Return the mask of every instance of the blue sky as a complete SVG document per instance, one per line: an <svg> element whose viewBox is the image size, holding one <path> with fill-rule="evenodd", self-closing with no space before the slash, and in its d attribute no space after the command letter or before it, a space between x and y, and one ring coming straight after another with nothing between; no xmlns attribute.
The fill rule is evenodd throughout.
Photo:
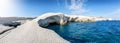
<svg viewBox="0 0 120 43"><path fill-rule="evenodd" d="M60 12L68 14L84 15L87 16L95 16L99 17L100 16L112 18L116 19L120 19L120 0L0 0L0 9L3 9L1 10L0 11L0 16L15 16L30 17L35 17L48 12ZM77 2L74 2L75 1Z"/></svg>

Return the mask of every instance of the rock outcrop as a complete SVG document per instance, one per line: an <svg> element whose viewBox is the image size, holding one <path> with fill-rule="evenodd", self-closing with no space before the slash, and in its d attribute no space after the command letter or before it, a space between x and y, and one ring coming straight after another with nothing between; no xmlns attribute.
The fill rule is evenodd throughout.
<svg viewBox="0 0 120 43"><path fill-rule="evenodd" d="M49 25L51 23L55 23L63 25L67 23L68 22L77 22L92 21L107 20L109 19L102 18L86 17L78 16L80 17L76 16L72 16L66 15L62 13L47 13L45 14L44 14L33 20L23 24L22 25L17 27L18 28L13 29L10 31L1 35L0 36L0 43L70 43L70 42L66 40L61 37L56 33L52 30L44 28L42 28ZM42 25L43 27L41 27Z"/></svg>
<svg viewBox="0 0 120 43"><path fill-rule="evenodd" d="M80 16L72 15L68 15L61 13L47 13L45 14L44 14L36 19L40 19L38 22L39 25L43 27L45 27L49 25L51 23L56 23L61 25L65 25L67 22L92 22L106 20L112 20L108 18L105 18L101 17L103 18L98 17L94 17L84 16Z"/></svg>
<svg viewBox="0 0 120 43"><path fill-rule="evenodd" d="M63 25L66 24L69 18L69 17L66 16L62 13L48 13L44 14L36 19L39 19L38 23L39 25L44 27L49 25L51 23L55 23Z"/></svg>
<svg viewBox="0 0 120 43"><path fill-rule="evenodd" d="M39 17L29 22L25 23L20 26L16 27L18 28L13 29L10 31L1 35L0 36L0 43L71 43L69 41L65 40L52 30L44 28L43 28L39 26L41 23L40 23L38 24L39 20L41 22L41 20L45 20L43 19L48 17L42 16ZM43 23L47 24L47 21L51 22L53 22L51 19L50 21L48 20L45 22ZM57 17L55 18L59 20Z"/></svg>

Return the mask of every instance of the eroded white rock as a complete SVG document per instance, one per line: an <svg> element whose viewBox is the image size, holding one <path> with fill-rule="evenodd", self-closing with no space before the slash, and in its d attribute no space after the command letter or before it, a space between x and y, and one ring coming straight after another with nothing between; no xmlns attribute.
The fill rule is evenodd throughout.
<svg viewBox="0 0 120 43"><path fill-rule="evenodd" d="M29 22L25 23L24 24L20 26L15 29L11 30L13 31L6 33L8 34L3 34L1 38L0 36L0 43L70 43L70 42L66 40L61 37L56 33L52 30L50 30L45 28L39 27L42 26L47 26L51 23L65 24L65 23L73 21L74 22L79 22L84 21L82 22L87 21L93 21L91 20L95 21L104 20L109 20L106 18L102 18L92 17L82 16L78 16L66 15L62 13L48 13L44 14L33 20Z"/></svg>
<svg viewBox="0 0 120 43"><path fill-rule="evenodd" d="M6 34L3 34L1 38L0 36L0 43L70 43L70 42L66 40L61 37L56 33L52 30L51 30L44 28L40 27L38 23L38 21L43 20L48 17L43 17L41 16L29 22L22 24L24 25L18 26L18 27L14 29L10 32ZM44 23L50 22L54 22L52 21L53 20L49 21L49 18L46 22L45 20ZM56 16L55 19L58 19Z"/></svg>
<svg viewBox="0 0 120 43"><path fill-rule="evenodd" d="M112 20L108 18L105 18L101 17L103 18L97 17L84 16L70 15L65 14L61 13L47 13L45 14L44 14L36 19L38 20L39 18L38 24L43 27L45 27L49 25L51 23L56 23L62 25L64 25L68 22L92 22L106 20Z"/></svg>

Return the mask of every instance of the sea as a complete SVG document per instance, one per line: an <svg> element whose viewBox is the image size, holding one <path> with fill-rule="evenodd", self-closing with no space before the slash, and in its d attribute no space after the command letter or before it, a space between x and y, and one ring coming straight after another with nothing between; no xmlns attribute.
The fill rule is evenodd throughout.
<svg viewBox="0 0 120 43"><path fill-rule="evenodd" d="M64 39L65 39L71 42L72 43L120 43L120 20L112 20L110 21L104 21L90 22L68 22L68 23L64 25L60 25L56 24L47 26L46 28L53 30Z"/></svg>

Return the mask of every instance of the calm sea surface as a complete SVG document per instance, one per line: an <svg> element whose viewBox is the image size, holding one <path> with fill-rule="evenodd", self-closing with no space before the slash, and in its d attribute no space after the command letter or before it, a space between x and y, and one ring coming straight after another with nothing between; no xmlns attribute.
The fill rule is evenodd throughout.
<svg viewBox="0 0 120 43"><path fill-rule="evenodd" d="M72 22L65 24L67 25L62 26L55 24L57 25L49 25L47 28L54 30L55 32L65 39L71 42L72 43L120 43L120 21L116 21L118 20L114 21L105 21L91 22Z"/></svg>

